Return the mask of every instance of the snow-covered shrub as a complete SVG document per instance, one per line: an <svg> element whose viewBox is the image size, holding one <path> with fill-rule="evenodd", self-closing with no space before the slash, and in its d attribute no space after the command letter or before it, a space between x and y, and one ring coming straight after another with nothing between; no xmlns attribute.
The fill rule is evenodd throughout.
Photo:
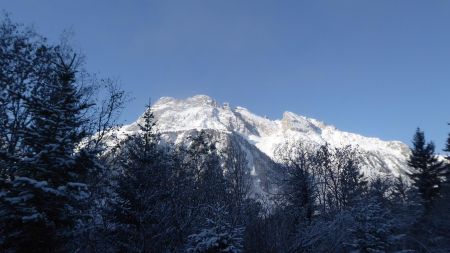
<svg viewBox="0 0 450 253"><path fill-rule="evenodd" d="M217 208L213 219L208 218L204 227L197 233L193 234L188 237L187 252L192 253L210 253L214 252L233 253L238 253L242 252L243 244L243 234L244 228L240 226L233 226L225 220L226 212L221 208Z"/></svg>

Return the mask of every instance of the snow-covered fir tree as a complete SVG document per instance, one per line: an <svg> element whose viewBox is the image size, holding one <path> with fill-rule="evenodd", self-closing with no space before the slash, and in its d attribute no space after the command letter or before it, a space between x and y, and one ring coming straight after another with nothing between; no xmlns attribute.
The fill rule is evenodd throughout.
<svg viewBox="0 0 450 253"><path fill-rule="evenodd" d="M211 206L209 211L212 217L207 218L199 232L189 236L186 248L186 252L191 253L211 253L215 252L232 253L238 253L242 252L243 246L243 227L233 226L227 220L229 217L227 212L224 207L216 206Z"/></svg>
<svg viewBox="0 0 450 253"><path fill-rule="evenodd" d="M414 134L412 153L409 159L408 163L411 168L413 168L413 172L409 174L414 186L416 187L422 199L422 203L426 212L429 212L434 202L439 196L441 185L441 179L445 174L445 167L441 160L440 162L435 154L435 148L432 142L426 144L424 132L417 128L415 135Z"/></svg>
<svg viewBox="0 0 450 253"><path fill-rule="evenodd" d="M92 156L77 146L86 135L83 127L84 123L83 114L91 105L84 102L83 95L76 81L76 54L69 58L57 47L52 49L53 71L47 73L45 85L37 86L26 100L26 108L30 113L30 124L23 131L24 150L21 156L17 156L9 179L2 181L2 202L8 215L2 216L3 229L7 231L8 235L3 245L17 252L64 252L69 240L73 236L72 231L81 219L86 206L85 200L88 195L88 188L85 183L88 170L94 166Z"/></svg>
<svg viewBox="0 0 450 253"><path fill-rule="evenodd" d="M389 252L391 244L394 244L393 229L393 219L388 209L383 206L380 199L375 196L371 196L362 201L351 210L352 220L352 224L348 224L348 228L351 233L350 241L346 244L355 252L369 252L373 253L378 252Z"/></svg>
<svg viewBox="0 0 450 253"><path fill-rule="evenodd" d="M210 134L206 131L202 130L195 136L191 137L191 142L188 148L188 154L194 175L195 186L199 200L199 204L217 204L226 200L226 184L223 173L223 170L220 164L219 158L214 140Z"/></svg>
<svg viewBox="0 0 450 253"><path fill-rule="evenodd" d="M171 230L170 225L171 212L169 203L171 198L169 186L170 168L167 157L158 145L159 137L154 128L154 118L150 106L147 106L142 122L139 126L140 130L136 135L129 136L122 146L120 154L119 174L113 187L114 191L107 216L112 226L111 235L112 241L118 252L163 252L168 246L168 234Z"/></svg>

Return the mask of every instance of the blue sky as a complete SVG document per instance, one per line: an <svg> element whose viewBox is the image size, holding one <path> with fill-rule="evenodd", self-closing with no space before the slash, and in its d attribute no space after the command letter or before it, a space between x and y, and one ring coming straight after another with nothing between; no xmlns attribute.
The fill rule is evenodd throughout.
<svg viewBox="0 0 450 253"><path fill-rule="evenodd" d="M85 0L81 1L55 0L1 0L0 8L11 13L15 21L34 25L38 31L52 41L57 39L65 28L75 32L75 43L87 56L87 69L100 75L119 79L124 87L135 98L127 106L121 119L124 124L133 121L143 112L143 107L150 97L153 101L162 96L185 97L197 94L207 94L219 101L246 107L255 113L277 119L287 110L332 124L340 129L389 140L400 140L409 144L416 127L424 128L428 139L433 139L441 150L450 127L446 125L450 120L450 1L380 0L375 1L357 0L272 1L260 0L199 1Z"/></svg>

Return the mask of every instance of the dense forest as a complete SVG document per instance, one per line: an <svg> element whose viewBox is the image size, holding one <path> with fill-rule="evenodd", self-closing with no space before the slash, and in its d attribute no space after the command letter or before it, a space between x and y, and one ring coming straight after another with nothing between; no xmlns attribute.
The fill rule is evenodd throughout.
<svg viewBox="0 0 450 253"><path fill-rule="evenodd" d="M0 251L9 253L48 252L234 252L450 252L450 196L449 159L436 156L433 142L427 142L423 131L418 128L413 138L408 173L399 177L366 178L361 172L360 155L355 147L333 148L327 145L312 150L299 144L293 152L279 154L280 163L272 165L281 173L276 175L276 191L269 193L270 201L264 202L251 195L251 181L245 152L232 142L228 143L226 152L218 152L214 138L206 131L197 131L185 145L167 145L155 129L155 120L150 105L146 106L140 130L111 146L106 143L115 137L110 133L115 129L120 111L126 104L127 96L114 80L98 77L84 69L84 57L70 45L70 39L63 39L60 43L52 44L32 29L14 22L7 16L0 21ZM450 137L445 151L450 152Z"/></svg>

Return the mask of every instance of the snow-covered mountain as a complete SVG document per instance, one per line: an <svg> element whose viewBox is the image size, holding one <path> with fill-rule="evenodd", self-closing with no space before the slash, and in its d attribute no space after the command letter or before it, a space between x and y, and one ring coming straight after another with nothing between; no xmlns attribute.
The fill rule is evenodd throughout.
<svg viewBox="0 0 450 253"><path fill-rule="evenodd" d="M232 107L226 103L221 105L211 98L204 95L199 95L184 99L177 99L169 97L164 97L158 100L152 107L157 123L157 128L167 141L177 143L185 141L187 136L199 130L207 130L215 134L220 142L225 145L225 140L231 138L238 142L242 149L246 151L252 174L259 182L270 182L269 163L276 160L276 150L288 150L292 145L296 145L300 142L311 147L317 146L327 143L333 147L340 147L350 145L357 147L363 155L364 171L365 175L390 174L396 176L407 171L407 159L410 152L408 146L398 141L384 141L377 138L365 137L357 134L341 131L332 126L311 118L304 117L291 112L285 112L281 120L271 120L254 114L245 108L241 107ZM119 132L130 134L138 129L137 124L140 120L134 123L123 127ZM262 185L257 188L264 188Z"/></svg>

